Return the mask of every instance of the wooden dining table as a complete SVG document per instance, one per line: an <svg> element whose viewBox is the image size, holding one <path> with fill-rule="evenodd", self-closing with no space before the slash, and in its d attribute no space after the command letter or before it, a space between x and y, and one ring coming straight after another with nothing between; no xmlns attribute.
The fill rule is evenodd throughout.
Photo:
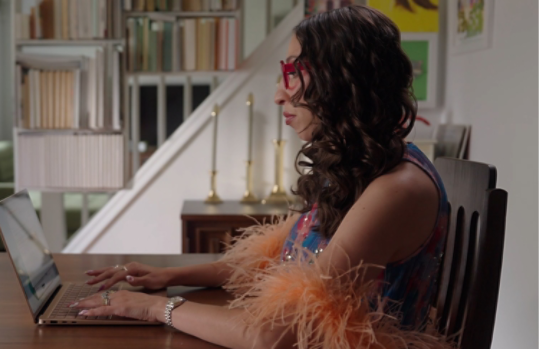
<svg viewBox="0 0 539 349"><path fill-rule="evenodd" d="M7 253L0 253L0 349L50 348L97 349L103 348L128 349L142 348L146 349L161 348L222 348L163 325L151 326L69 326L65 325L53 326L40 326L35 324ZM62 281L84 282L88 279L84 271L111 265L124 264L135 261L158 267L195 265L219 260L221 254L142 255L108 255L86 254L54 254L53 256L59 270ZM168 295L180 293L188 300L201 303L225 306L232 296L220 288L183 289L179 288L168 289ZM167 296L166 289L152 293Z"/></svg>

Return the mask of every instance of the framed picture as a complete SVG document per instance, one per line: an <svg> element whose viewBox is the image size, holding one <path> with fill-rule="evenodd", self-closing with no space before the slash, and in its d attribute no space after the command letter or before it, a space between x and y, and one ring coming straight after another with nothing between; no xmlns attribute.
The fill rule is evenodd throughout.
<svg viewBox="0 0 539 349"><path fill-rule="evenodd" d="M453 55L489 48L492 42L492 33L494 14L494 0L459 0L449 3L449 36L451 52Z"/></svg>
<svg viewBox="0 0 539 349"><path fill-rule="evenodd" d="M419 109L428 109L437 107L438 61L438 37L437 33L401 33L401 47L408 56L412 63L414 73L413 88L414 94L417 99Z"/></svg>
<svg viewBox="0 0 539 349"><path fill-rule="evenodd" d="M368 0L367 5L379 10L390 18L398 27L401 32L439 32L439 21L438 0Z"/></svg>

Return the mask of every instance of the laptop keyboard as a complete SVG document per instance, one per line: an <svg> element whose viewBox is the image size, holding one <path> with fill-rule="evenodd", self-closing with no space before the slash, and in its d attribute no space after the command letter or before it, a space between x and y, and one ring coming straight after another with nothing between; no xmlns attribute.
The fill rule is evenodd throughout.
<svg viewBox="0 0 539 349"><path fill-rule="evenodd" d="M82 309L68 307L70 303L78 301L82 298L85 298L99 292L99 286L92 286L84 284L70 284L67 289L62 298L57 304L50 316L51 318L64 319L85 319L89 320L96 319L100 320L111 319L112 316L80 316L78 314ZM111 288L111 290L117 290L117 288Z"/></svg>

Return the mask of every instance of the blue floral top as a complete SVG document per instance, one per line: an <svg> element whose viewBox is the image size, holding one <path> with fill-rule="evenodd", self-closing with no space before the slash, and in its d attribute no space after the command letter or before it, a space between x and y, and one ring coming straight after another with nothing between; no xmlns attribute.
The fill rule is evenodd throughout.
<svg viewBox="0 0 539 349"><path fill-rule="evenodd" d="M441 255L445 243L448 215L448 209L447 196L441 179L433 165L423 153L413 143L408 143L403 160L411 162L417 165L431 178L438 188L440 200L436 224L430 236L414 254L401 261L388 264L385 270L381 272L379 278L382 282L382 296L387 297L389 310L399 312L402 317L401 322L402 327L417 329L422 328L426 322L431 301L437 288L437 278ZM293 245L297 244L313 252L317 255L323 251L330 241L312 229L317 223L317 205L315 204L310 212L302 214L290 232L281 252L281 260L285 261L294 258Z"/></svg>

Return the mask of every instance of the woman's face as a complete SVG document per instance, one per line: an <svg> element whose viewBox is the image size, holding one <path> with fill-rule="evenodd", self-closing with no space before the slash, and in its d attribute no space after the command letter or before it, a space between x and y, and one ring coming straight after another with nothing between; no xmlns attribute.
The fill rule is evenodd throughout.
<svg viewBox="0 0 539 349"><path fill-rule="evenodd" d="M316 118L310 111L305 108L299 107L294 107L291 98L295 93L301 89L301 82L298 73L288 73L289 86L286 90L283 79L279 82L274 98L275 104L283 106L283 115L286 119L286 124L292 127L301 139L305 141L311 141L313 133L318 123ZM293 63L294 59L300 55L301 51L301 47L295 35L293 35L288 47L287 57L284 63ZM300 70L299 74L302 73L306 89L311 79L305 70ZM305 103L303 96L301 96L300 103Z"/></svg>

